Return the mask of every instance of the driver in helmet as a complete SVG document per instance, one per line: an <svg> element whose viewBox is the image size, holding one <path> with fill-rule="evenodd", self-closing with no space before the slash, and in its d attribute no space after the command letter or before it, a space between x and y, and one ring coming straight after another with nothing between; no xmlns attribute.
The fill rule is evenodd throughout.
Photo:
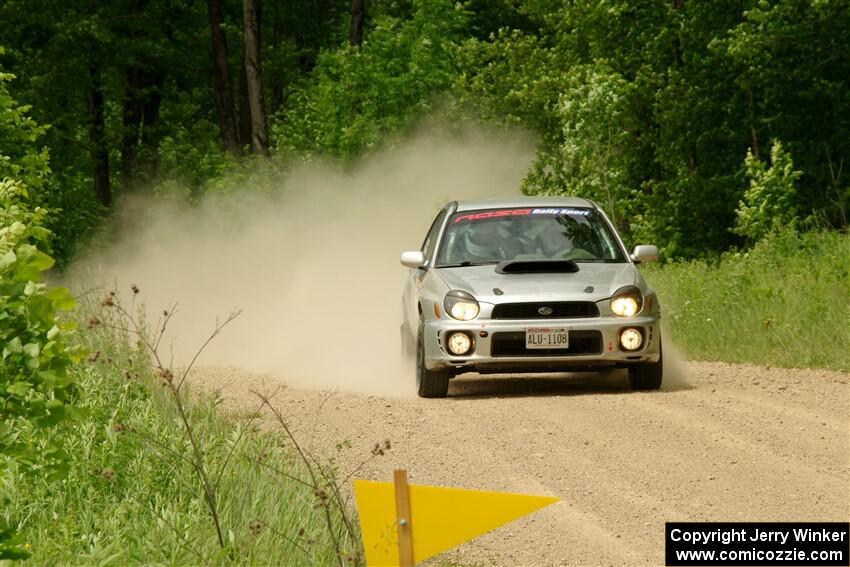
<svg viewBox="0 0 850 567"><path fill-rule="evenodd" d="M464 233L463 237L465 246L470 260L475 261L497 261L507 259L507 251L505 245L504 238L496 222L483 222L479 221L470 225Z"/></svg>
<svg viewBox="0 0 850 567"><path fill-rule="evenodd" d="M540 244L540 248L543 254L547 258L558 258L566 256L573 247L572 241L568 237L564 226L555 219L552 219L545 223L543 230L537 237Z"/></svg>

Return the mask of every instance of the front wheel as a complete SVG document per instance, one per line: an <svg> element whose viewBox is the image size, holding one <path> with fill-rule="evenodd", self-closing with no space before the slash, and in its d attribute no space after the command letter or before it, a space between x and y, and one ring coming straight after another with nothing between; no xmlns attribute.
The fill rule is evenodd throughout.
<svg viewBox="0 0 850 567"><path fill-rule="evenodd" d="M655 390L659 389L662 383L663 373L663 354L659 344L659 358L658 362L652 363L640 363L629 367L629 378L632 389L637 390Z"/></svg>
<svg viewBox="0 0 850 567"><path fill-rule="evenodd" d="M427 398L439 398L446 397L448 391L449 375L449 369L445 368L434 370L428 370L425 365L424 356L425 352L424 343L424 323L420 321L417 344L416 369L417 390L420 397Z"/></svg>

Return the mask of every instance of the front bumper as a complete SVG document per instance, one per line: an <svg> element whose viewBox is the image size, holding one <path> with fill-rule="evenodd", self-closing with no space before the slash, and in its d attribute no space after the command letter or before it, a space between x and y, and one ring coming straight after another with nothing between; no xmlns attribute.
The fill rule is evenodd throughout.
<svg viewBox="0 0 850 567"><path fill-rule="evenodd" d="M636 363L657 362L660 358L660 323L658 314L649 314L623 319L615 316L581 319L543 319L477 320L466 322L444 319L427 320L424 327L424 364L430 370L449 367L458 373L467 372L495 373L500 372L551 372L577 370L610 366L625 366ZM568 328L570 348L565 351L550 350L545 353L524 349L525 329L537 327ZM447 347L448 336L455 331L466 331L473 339L473 349L469 354L460 356L450 353ZM635 351L626 351L620 347L619 332L628 327L640 329L643 334L643 345Z"/></svg>

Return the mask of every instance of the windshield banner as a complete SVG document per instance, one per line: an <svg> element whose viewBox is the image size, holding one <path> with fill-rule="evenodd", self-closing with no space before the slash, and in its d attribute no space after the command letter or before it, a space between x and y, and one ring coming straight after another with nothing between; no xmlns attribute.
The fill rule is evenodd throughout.
<svg viewBox="0 0 850 567"><path fill-rule="evenodd" d="M564 215L577 216L589 216L591 212L590 209L562 208L527 208L523 209L504 209L488 211L476 212L459 216L455 218L454 222L459 223L463 221L473 221L501 217L524 215L555 215L560 216Z"/></svg>

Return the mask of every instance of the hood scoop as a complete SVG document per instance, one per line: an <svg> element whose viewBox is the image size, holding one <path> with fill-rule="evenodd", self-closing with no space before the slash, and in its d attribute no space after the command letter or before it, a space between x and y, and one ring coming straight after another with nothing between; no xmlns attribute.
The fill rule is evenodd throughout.
<svg viewBox="0 0 850 567"><path fill-rule="evenodd" d="M571 260L517 260L501 262L495 268L496 273L505 274L538 273L574 273L579 271L578 264Z"/></svg>

